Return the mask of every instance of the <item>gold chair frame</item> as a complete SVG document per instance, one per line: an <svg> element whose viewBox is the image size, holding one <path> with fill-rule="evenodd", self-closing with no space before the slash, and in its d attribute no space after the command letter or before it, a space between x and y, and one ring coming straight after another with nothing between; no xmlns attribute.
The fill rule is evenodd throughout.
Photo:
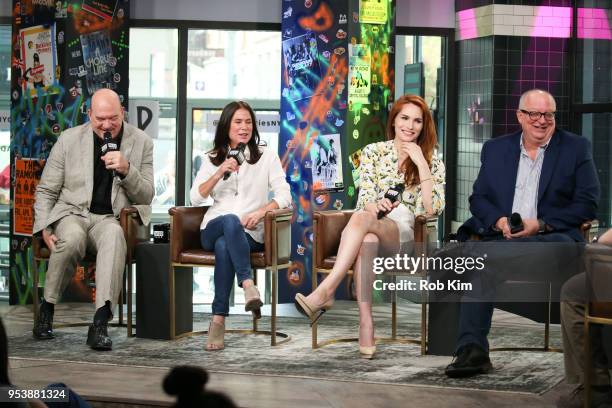
<svg viewBox="0 0 612 408"><path fill-rule="evenodd" d="M318 288L318 274L329 274L333 268L324 265L328 254L318 254L319 248L318 242L321 238L326 239L331 239L336 253L340 238L340 233L348 223L350 217L354 213L352 209L342 211L315 211L313 218L313 257L312 290ZM410 343L420 345L421 355L425 355L427 346L426 340L427 336L427 305L428 297L426 291L421 291L421 331L419 340L403 336L397 336L397 309L396 292L392 294L391 308L392 320L391 337L377 337L375 342L384 343ZM420 215L415 218L414 237L416 252L427 256L429 232L437 229L437 217L427 217ZM312 349L323 347L327 345L344 342L354 342L360 340L356 338L334 338L319 342L317 322L311 326L312 342ZM321 225L326 222L331 222L338 233L336 237L322 236ZM426 270L421 270L410 276L419 277L426 277ZM396 274L386 272L387 276L391 275L395 279ZM327 242L321 247L330 247ZM347 274L353 275L352 268Z"/></svg>
<svg viewBox="0 0 612 408"><path fill-rule="evenodd" d="M270 330L259 330L257 319L253 316L252 329L233 329L225 330L226 333L269 335L271 339L271 346L276 346L287 342L292 338L287 334L277 331L278 270L288 268L291 264L290 260L291 248L291 225L292 211L288 209L280 209L266 212L264 219L264 234L266 242L264 253L252 253L251 257L253 269L264 269L271 273L271 325ZM169 272L170 335L171 340L198 334L207 334L208 330L187 332L176 335L176 321L175 278L176 268L183 267L193 268L214 266L214 261L205 263L181 262L180 258L184 251L195 251L200 254L214 257L214 253L205 251L201 249L199 237L200 225L205 213L209 207L174 207L169 210L170 220L171 254ZM183 242L173 239L183 233L177 225L176 218L181 216L190 217L190 227L197 226L197 234L198 238L195 244ZM255 255L262 255L265 260L263 264L253 261ZM255 271L254 280L257 284L257 275ZM280 337L284 340L278 341L276 337ZM190 231L192 236L195 231Z"/></svg>
<svg viewBox="0 0 612 408"><path fill-rule="evenodd" d="M124 272L123 288L119 295L118 308L118 323L112 323L111 326L125 326L127 329L127 336L132 338L134 329L132 307L133 277L134 249L139 242L148 241L150 233L150 226L143 224L136 207L127 207L122 209L120 213L119 222L124 233L127 248L126 253L126 268ZM32 242L34 258L33 287L33 313L34 321L38 319L39 307L38 290L39 286L38 265L40 263L48 264L50 252L41 237L33 237ZM85 326L90 323L71 323L54 325L55 328ZM123 303L124 295L127 299L127 323L123 323ZM88 263L95 263L96 259L92 258L90 254L86 254L84 261ZM125 281L127 278L127 286Z"/></svg>

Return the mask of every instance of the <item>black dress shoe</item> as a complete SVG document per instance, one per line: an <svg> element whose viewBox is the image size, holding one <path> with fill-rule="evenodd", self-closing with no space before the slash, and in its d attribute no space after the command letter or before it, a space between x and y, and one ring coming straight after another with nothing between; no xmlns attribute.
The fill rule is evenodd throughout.
<svg viewBox="0 0 612 408"><path fill-rule="evenodd" d="M108 336L107 327L106 323L103 324L95 323L89 326L87 341L87 345L89 345L92 349L101 351L112 350L112 339Z"/></svg>
<svg viewBox="0 0 612 408"><path fill-rule="evenodd" d="M492 365L487 352L482 348L475 344L467 344L459 349L455 355L453 362L446 367L445 373L448 377L455 378L463 378L486 373L492 369Z"/></svg>
<svg viewBox="0 0 612 408"><path fill-rule="evenodd" d="M52 328L53 316L54 312L46 301L42 300L39 311L38 316L33 328L33 338L40 340L44 340L53 339L55 336Z"/></svg>

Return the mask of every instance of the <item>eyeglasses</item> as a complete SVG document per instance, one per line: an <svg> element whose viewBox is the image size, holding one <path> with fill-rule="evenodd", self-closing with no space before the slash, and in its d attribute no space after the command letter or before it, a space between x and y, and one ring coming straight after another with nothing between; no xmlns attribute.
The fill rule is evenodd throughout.
<svg viewBox="0 0 612 408"><path fill-rule="evenodd" d="M553 121L555 118L555 112L548 112L528 111L523 109L519 109L519 111L526 115L531 119L529 120L535 121L539 120L543 115L546 121Z"/></svg>

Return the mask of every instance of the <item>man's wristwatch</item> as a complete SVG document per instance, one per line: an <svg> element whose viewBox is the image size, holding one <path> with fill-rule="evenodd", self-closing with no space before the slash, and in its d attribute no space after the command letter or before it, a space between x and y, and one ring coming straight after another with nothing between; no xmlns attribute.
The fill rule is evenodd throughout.
<svg viewBox="0 0 612 408"><path fill-rule="evenodd" d="M538 219L538 223L539 227L537 232L540 234L544 233L547 231L546 224L543 219Z"/></svg>

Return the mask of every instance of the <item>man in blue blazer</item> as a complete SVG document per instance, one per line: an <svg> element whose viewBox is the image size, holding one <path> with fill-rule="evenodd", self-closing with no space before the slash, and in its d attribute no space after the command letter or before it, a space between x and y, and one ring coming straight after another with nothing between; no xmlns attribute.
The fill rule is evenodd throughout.
<svg viewBox="0 0 612 408"><path fill-rule="evenodd" d="M600 189L598 179L592 157L590 142L586 138L555 128L556 101L548 92L535 89L521 95L517 117L523 131L489 140L483 146L481 154L481 167L469 200L472 216L458 231L459 240L465 240L476 234L486 240L502 240L520 243L527 242L556 242L567 243L583 241L579 228L583 222L595 218ZM459 334L454 361L444 371L450 377L465 377L488 372L492 367L489 359L487 337L491 324L494 303L489 302L462 302L460 311ZM511 227L509 218L514 212L521 215L523 230L517 231ZM521 266L526 265L539 255L522 253L518 259Z"/></svg>

